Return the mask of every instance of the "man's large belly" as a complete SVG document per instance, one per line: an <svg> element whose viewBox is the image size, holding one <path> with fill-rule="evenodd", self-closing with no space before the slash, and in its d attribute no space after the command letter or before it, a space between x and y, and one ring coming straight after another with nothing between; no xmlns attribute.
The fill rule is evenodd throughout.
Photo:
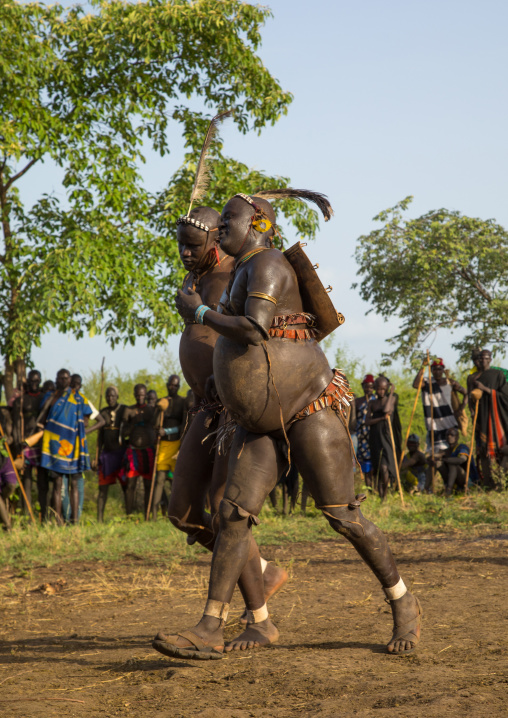
<svg viewBox="0 0 508 718"><path fill-rule="evenodd" d="M213 373L213 353L218 334L207 326L193 324L186 327L181 337L179 349L179 357L182 370L185 379L194 393L197 400L203 398L206 379Z"/></svg>
<svg viewBox="0 0 508 718"><path fill-rule="evenodd" d="M216 343L213 361L215 382L219 396L233 419L246 429L256 433L268 433L281 429L281 409L285 424L300 410L318 396L327 386L333 375L324 354L316 341L301 341L273 338L266 343L268 358L264 346L245 346L221 336Z"/></svg>

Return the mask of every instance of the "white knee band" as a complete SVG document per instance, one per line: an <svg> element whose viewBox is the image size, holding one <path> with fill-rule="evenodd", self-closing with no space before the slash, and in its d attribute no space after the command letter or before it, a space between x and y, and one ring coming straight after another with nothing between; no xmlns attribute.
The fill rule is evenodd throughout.
<svg viewBox="0 0 508 718"><path fill-rule="evenodd" d="M400 578L398 582L395 586L388 588L383 589L388 600L392 601L400 598L406 594L407 588L402 579Z"/></svg>
<svg viewBox="0 0 508 718"><path fill-rule="evenodd" d="M253 610L247 610L247 623L258 623L263 621L267 619L269 615L267 607L265 603L261 608Z"/></svg>
<svg viewBox="0 0 508 718"><path fill-rule="evenodd" d="M260 557L261 570L263 574L264 573L268 564L268 563L264 558Z"/></svg>
<svg viewBox="0 0 508 718"><path fill-rule="evenodd" d="M208 599L205 606L204 615L212 616L226 622L228 616L229 608L229 604L214 600Z"/></svg>

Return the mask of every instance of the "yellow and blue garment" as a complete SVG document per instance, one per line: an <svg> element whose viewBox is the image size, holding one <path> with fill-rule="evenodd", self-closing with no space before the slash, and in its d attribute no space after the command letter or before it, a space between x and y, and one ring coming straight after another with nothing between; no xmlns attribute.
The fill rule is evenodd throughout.
<svg viewBox="0 0 508 718"><path fill-rule="evenodd" d="M85 431L84 417L88 416L93 413L88 401L85 397L69 388L63 394L50 409L43 436L41 466L46 469L63 474L75 474L90 469L90 462Z"/></svg>

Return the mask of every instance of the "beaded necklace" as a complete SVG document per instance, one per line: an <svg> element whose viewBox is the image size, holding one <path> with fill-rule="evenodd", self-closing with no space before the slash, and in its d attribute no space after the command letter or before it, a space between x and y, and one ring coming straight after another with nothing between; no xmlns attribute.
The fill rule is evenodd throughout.
<svg viewBox="0 0 508 718"><path fill-rule="evenodd" d="M243 257L235 263L235 270L243 264L250 260L252 257L261 252L266 251L270 248L267 247L262 247L254 250L248 253Z"/></svg>

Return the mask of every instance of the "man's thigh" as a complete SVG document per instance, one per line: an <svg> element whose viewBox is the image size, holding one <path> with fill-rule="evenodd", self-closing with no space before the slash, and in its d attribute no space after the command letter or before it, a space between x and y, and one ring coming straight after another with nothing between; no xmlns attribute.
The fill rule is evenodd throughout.
<svg viewBox="0 0 508 718"><path fill-rule="evenodd" d="M258 515L269 493L277 483L283 471L287 469L287 460L280 446L280 442L268 435L254 434L238 428L229 451L228 474L224 495L225 499L238 506L254 516Z"/></svg>
<svg viewBox="0 0 508 718"><path fill-rule="evenodd" d="M307 487L318 506L326 506L347 504L354 500L354 478L353 469L354 455L349 437L340 419L331 409L327 408L317 412L293 424L288 435L291 446L291 454Z"/></svg>

